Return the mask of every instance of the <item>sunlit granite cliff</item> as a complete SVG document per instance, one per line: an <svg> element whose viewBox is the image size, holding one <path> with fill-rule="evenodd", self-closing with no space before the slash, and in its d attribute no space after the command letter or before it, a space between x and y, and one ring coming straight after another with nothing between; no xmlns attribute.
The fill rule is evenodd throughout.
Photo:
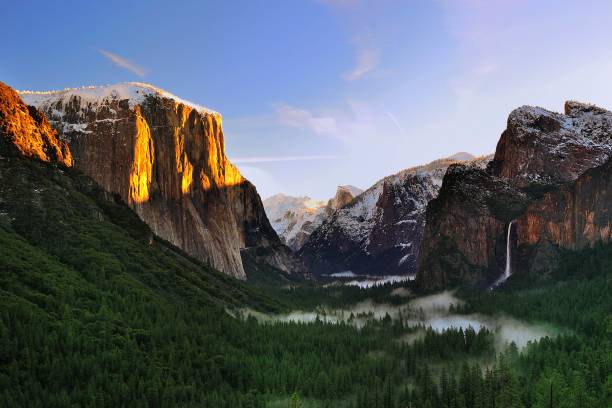
<svg viewBox="0 0 612 408"><path fill-rule="evenodd" d="M241 258L241 251L265 247L269 263L289 273L298 272L301 268L289 249L282 245L267 219L259 196L254 186L242 176L235 166L230 163L225 154L221 114L195 105L150 85L138 83L125 83L99 87L88 87L47 92L20 92L24 102L37 108L46 114L51 124L68 144L76 167L94 179L106 190L118 194L151 228L155 234L181 248L191 255L230 275L242 279L246 277Z"/></svg>

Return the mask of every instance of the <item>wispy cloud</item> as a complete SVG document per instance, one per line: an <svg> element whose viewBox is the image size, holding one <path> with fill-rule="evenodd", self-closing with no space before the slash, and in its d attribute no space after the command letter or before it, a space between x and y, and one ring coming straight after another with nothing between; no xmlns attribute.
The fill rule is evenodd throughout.
<svg viewBox="0 0 612 408"><path fill-rule="evenodd" d="M404 136L406 135L406 132L402 125L400 123L396 116L392 113L387 111L386 113L389 118L391 121L396 127L401 135Z"/></svg>
<svg viewBox="0 0 612 408"><path fill-rule="evenodd" d="M276 118L281 125L312 131L317 134L322 135L337 135L338 131L337 123L335 117L320 115L316 115L305 109L298 108L287 104L281 104L276 107Z"/></svg>
<svg viewBox="0 0 612 408"><path fill-rule="evenodd" d="M98 49L98 52L108 59L114 64L131 72L142 78L145 74L145 70L141 67L132 62L125 58L111 52L102 49Z"/></svg>
<svg viewBox="0 0 612 408"><path fill-rule="evenodd" d="M343 9L352 9L357 7L361 5L361 0L319 0L322 4L333 7Z"/></svg>
<svg viewBox="0 0 612 408"><path fill-rule="evenodd" d="M241 157L231 158L230 161L236 164L247 163L254 163L277 162L300 161L325 160L331 160L340 158L342 156L330 155L310 155L308 156L277 156L271 157L265 156Z"/></svg>
<svg viewBox="0 0 612 408"><path fill-rule="evenodd" d="M343 77L345 80L352 81L361 79L376 68L378 66L380 58L380 54L378 50L371 48L366 48L362 49L359 49L358 52L357 64L353 69L343 74Z"/></svg>

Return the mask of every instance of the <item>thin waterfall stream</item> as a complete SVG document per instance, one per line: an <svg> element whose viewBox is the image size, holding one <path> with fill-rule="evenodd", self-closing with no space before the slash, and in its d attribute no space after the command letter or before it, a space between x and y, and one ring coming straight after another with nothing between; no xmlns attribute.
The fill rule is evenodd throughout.
<svg viewBox="0 0 612 408"><path fill-rule="evenodd" d="M511 244L511 238L512 226L515 222L513 219L508 226L507 232L506 251L506 260L504 273L500 276L492 287L493 288L498 286L504 282L510 277L512 273Z"/></svg>

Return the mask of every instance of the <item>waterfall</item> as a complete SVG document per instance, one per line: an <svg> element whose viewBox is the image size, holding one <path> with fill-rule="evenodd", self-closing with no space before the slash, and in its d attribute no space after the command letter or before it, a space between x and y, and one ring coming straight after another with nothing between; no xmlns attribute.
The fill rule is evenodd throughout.
<svg viewBox="0 0 612 408"><path fill-rule="evenodd" d="M512 226L514 222L515 221L511 221L508 226L507 236L506 253L506 264L504 274L504 281L510 277L511 273L511 236Z"/></svg>
<svg viewBox="0 0 612 408"><path fill-rule="evenodd" d="M507 231L506 254L506 261L504 273L500 276L491 288L492 289L498 286L504 282L510 277L512 273L511 258L511 238L512 226L515 221L514 220L509 223Z"/></svg>

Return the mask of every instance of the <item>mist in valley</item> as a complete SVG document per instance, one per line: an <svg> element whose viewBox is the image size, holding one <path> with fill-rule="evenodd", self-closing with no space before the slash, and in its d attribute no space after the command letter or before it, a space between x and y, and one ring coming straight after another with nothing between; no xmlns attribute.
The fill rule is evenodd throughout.
<svg viewBox="0 0 612 408"><path fill-rule="evenodd" d="M560 329L546 323L536 323L524 321L504 315L487 315L478 313L460 314L454 310L465 303L450 290L435 294L415 298L403 304L397 305L375 302L369 299L339 308L330 308L322 305L310 311L295 310L287 313L272 315L245 309L240 312L243 317L252 316L263 324L284 323L292 323L307 324L319 321L330 324L344 323L353 325L360 329L369 323L378 321L386 318L395 321L401 320L410 332L398 340L410 343L422 338L429 327L438 333L451 328L466 330L470 327L477 331L483 327L494 333L496 351L502 351L513 341L519 349L525 347L529 342L545 337L553 337L560 333ZM399 287L392 290L392 296L405 297L410 296L409 289Z"/></svg>

